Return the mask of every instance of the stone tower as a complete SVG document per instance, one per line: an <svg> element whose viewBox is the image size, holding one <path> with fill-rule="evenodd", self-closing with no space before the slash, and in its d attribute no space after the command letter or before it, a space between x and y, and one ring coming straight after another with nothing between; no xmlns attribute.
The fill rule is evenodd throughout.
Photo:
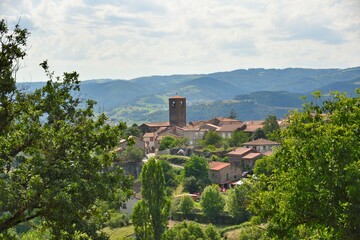
<svg viewBox="0 0 360 240"><path fill-rule="evenodd" d="M169 118L170 126L174 126L185 127L186 125L186 98L181 96L175 96L169 98Z"/></svg>

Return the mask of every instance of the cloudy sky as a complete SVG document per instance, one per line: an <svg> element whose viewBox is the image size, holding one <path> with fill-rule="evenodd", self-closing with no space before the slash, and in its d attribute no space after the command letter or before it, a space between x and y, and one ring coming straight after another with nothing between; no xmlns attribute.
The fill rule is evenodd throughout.
<svg viewBox="0 0 360 240"><path fill-rule="evenodd" d="M20 25L30 30L28 55L18 76L18 81L42 81L47 80L38 64L48 58L50 67L60 76L62 72L77 70L82 80L103 78L128 79L142 76L216 72L245 68L278 68L295 67L318 68L342 68L360 66L360 0L274 0L270 1L264 0L57 0L0 0L0 16L5 19L10 27L20 20Z"/></svg>

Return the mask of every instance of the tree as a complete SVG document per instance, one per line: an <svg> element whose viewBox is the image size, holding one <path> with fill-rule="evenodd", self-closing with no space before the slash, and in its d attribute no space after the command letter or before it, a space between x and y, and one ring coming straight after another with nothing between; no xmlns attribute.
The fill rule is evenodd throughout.
<svg viewBox="0 0 360 240"><path fill-rule="evenodd" d="M267 135L275 131L279 131L280 127L277 121L277 119L275 115L268 115L263 123L263 129L265 133Z"/></svg>
<svg viewBox="0 0 360 240"><path fill-rule="evenodd" d="M187 216L193 211L194 207L194 203L193 199L189 196L185 196L181 199L180 206L180 211L184 213Z"/></svg>
<svg viewBox="0 0 360 240"><path fill-rule="evenodd" d="M236 115L237 116L235 111L233 110L235 109L231 109L229 116L229 118L234 119L236 119Z"/></svg>
<svg viewBox="0 0 360 240"><path fill-rule="evenodd" d="M144 157L144 153L142 149L138 147L133 146L129 146L121 153L121 157L124 161L129 162L141 162Z"/></svg>
<svg viewBox="0 0 360 240"><path fill-rule="evenodd" d="M4 238L11 229L19 224L35 219L40 223L41 227L49 229L52 238L62 239L71 238L76 235L81 235L87 238L96 238L105 237L97 231L101 226L98 222L90 219L97 218L101 219L105 215L99 206L104 201L111 201L119 204L130 195L131 179L125 176L123 170L112 165L116 154L113 150L122 135L126 126L122 124L111 126L106 124L107 119L104 113L95 118L93 109L95 102L90 100L83 103L75 96L80 88L77 72L63 74L63 78L55 77L50 71L46 61L41 64L49 79L43 88L30 93L17 89L15 77L19 61L26 55L24 50L28 32L16 25L13 33L9 31L4 20L0 20L0 27L1 48L0 53L0 184L0 238Z"/></svg>
<svg viewBox="0 0 360 240"><path fill-rule="evenodd" d="M245 182L241 185L235 186L235 188L228 190L228 195L226 200L226 204L227 212L228 210L230 216L234 217L238 223L241 223L246 221L250 219L250 214L247 208L250 202L251 194L251 190L252 186L249 183Z"/></svg>
<svg viewBox="0 0 360 240"><path fill-rule="evenodd" d="M267 139L267 137L263 129L259 128L260 129L256 129L253 133L251 137L252 140L255 140L260 138Z"/></svg>
<svg viewBox="0 0 360 240"><path fill-rule="evenodd" d="M205 234L208 240L220 240L222 239L219 233L216 229L214 225L210 224L206 226L205 230Z"/></svg>
<svg viewBox="0 0 360 240"><path fill-rule="evenodd" d="M246 133L242 131L237 131L233 132L230 139L229 138L229 143L231 147L238 147L242 146L242 144L248 141L249 141L249 135Z"/></svg>
<svg viewBox="0 0 360 240"><path fill-rule="evenodd" d="M354 239L360 238L360 154L359 144L360 140L360 90L357 91L356 97L350 98L343 94L334 93L320 106L314 103L306 104L302 112L293 112L289 117L290 124L282 133L282 147L275 152L275 158L278 164L272 175L263 181L268 186L254 198L251 205L252 210L268 222L267 233L269 237L281 238Z"/></svg>
<svg viewBox="0 0 360 240"><path fill-rule="evenodd" d="M160 163L164 174L164 178L166 187L166 191L169 196L173 194L174 189L178 186L179 182L178 178L181 176L181 170L183 169L176 169L170 165L170 163L166 160L158 160Z"/></svg>
<svg viewBox="0 0 360 240"><path fill-rule="evenodd" d="M209 218L212 222L218 216L224 208L225 201L221 194L220 190L219 192L219 187L215 185L210 185L212 186L207 186L204 190L201 196L201 200L200 203L202 207L202 210L205 216Z"/></svg>
<svg viewBox="0 0 360 240"><path fill-rule="evenodd" d="M217 132L213 131L209 131L205 134L204 139L204 144L205 146L210 145L216 146L216 147L220 146L222 142L222 138Z"/></svg>
<svg viewBox="0 0 360 240"><path fill-rule="evenodd" d="M163 237L163 240L182 240L186 239L193 240L191 239L215 240L219 240L221 239L220 235L213 225L209 224L204 230L198 223L190 221L184 221L178 224L177 224L166 232Z"/></svg>
<svg viewBox="0 0 360 240"><path fill-rule="evenodd" d="M170 136L164 136L162 140L161 141L159 148L160 151L167 149L170 149L175 147L176 145L176 139L174 137Z"/></svg>
<svg viewBox="0 0 360 240"><path fill-rule="evenodd" d="M277 159L276 159L274 154L269 156L264 156L260 159L258 159L255 163L254 169L253 170L255 175L260 176L258 175L265 174L266 176L270 176L277 167Z"/></svg>
<svg viewBox="0 0 360 240"><path fill-rule="evenodd" d="M140 137L142 136L142 133L140 129L139 129L137 124L135 123L130 127L128 127L125 131L126 135Z"/></svg>
<svg viewBox="0 0 360 240"><path fill-rule="evenodd" d="M136 235L138 239L151 239L160 240L167 226L170 210L170 202L166 194L166 189L163 171L161 165L161 163L154 158L150 158L148 162L143 167L141 174L141 191L142 199L136 204L133 215L133 221Z"/></svg>
<svg viewBox="0 0 360 240"><path fill-rule="evenodd" d="M198 189L201 190L207 185L210 183L209 176L209 164L206 158L200 156L194 155L192 155L188 160L184 166L185 180L191 177L197 179L196 184ZM191 189L186 189L189 190Z"/></svg>

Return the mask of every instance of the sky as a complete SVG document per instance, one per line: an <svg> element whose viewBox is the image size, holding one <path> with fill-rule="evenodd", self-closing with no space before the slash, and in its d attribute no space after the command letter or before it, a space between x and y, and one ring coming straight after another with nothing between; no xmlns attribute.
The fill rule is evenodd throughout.
<svg viewBox="0 0 360 240"><path fill-rule="evenodd" d="M17 76L17 81L44 81L48 80L38 64L47 59L50 67L58 76L65 72L78 71L81 80L110 78L115 79L130 79L143 76L160 75L208 73L253 68L282 68L293 67L316 68L344 68L360 66L360 0L354 0L235 0L57 0L0 0L0 17L6 20L10 28L20 21L20 26L28 29L31 34L28 41L27 55Z"/></svg>

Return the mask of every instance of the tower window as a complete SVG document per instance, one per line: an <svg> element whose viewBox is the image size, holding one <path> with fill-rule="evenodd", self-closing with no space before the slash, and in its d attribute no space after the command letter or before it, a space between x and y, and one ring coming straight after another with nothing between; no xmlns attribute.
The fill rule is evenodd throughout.
<svg viewBox="0 0 360 240"><path fill-rule="evenodd" d="M183 101L180 101L180 105L183 105Z"/></svg>
<svg viewBox="0 0 360 240"><path fill-rule="evenodd" d="M175 107L175 103L176 104L174 100L172 103L172 107Z"/></svg>

